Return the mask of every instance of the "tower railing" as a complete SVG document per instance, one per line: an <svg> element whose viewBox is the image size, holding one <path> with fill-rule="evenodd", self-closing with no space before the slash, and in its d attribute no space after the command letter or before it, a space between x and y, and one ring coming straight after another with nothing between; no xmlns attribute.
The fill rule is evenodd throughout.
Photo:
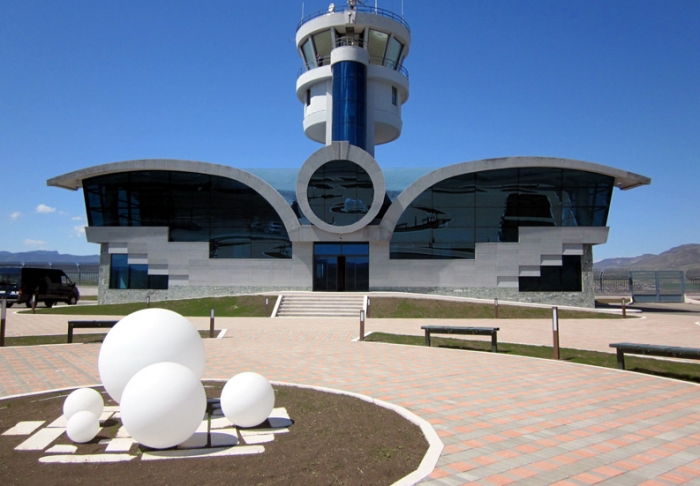
<svg viewBox="0 0 700 486"><path fill-rule="evenodd" d="M346 6L335 6L333 10L328 9L315 12L304 17L297 26L297 31L304 24L313 19L326 15L342 12L348 10L353 10L357 12L365 13L382 16L393 20L401 24L410 32L410 28L408 24L401 15L399 15L389 10L382 8L358 5L353 8Z"/></svg>
<svg viewBox="0 0 700 486"><path fill-rule="evenodd" d="M394 62L384 58L376 56L372 56L370 59L370 64L383 66L393 70L396 70L408 79L409 75L408 70L402 65L396 68ZM315 65L308 66L304 65L300 67L297 73L297 77L301 76L303 73L315 68L325 66L330 64L330 54L325 56L318 56L316 59Z"/></svg>

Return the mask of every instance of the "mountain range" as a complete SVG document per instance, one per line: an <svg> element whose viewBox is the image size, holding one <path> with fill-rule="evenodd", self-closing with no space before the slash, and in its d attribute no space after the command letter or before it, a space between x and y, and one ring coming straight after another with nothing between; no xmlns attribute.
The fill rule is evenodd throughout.
<svg viewBox="0 0 700 486"><path fill-rule="evenodd" d="M45 263L91 263L95 264L99 263L99 255L92 255L82 256L66 254L61 254L56 251L34 251L13 253L5 251L0 251L0 263L4 262Z"/></svg>
<svg viewBox="0 0 700 486"><path fill-rule="evenodd" d="M700 269L700 244L686 244L671 249L657 255L651 254L646 254L635 257L626 257L610 258L594 263L594 268L600 270L612 268L644 269L653 270L679 270Z"/></svg>

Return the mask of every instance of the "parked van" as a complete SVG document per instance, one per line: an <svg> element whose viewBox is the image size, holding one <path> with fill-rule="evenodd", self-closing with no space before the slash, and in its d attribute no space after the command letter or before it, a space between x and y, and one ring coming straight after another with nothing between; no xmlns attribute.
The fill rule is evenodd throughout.
<svg viewBox="0 0 700 486"><path fill-rule="evenodd" d="M15 267L0 267L0 298L7 298L7 307L11 307L15 303L25 303L27 307L32 307L32 301L35 295L38 303L43 302L46 307L51 307L57 302L64 302L70 305L76 304L80 296L77 287L62 270L54 269Z"/></svg>

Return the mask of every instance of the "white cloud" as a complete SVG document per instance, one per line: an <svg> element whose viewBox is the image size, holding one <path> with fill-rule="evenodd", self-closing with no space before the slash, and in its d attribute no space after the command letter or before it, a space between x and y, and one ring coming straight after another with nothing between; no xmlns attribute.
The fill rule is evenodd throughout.
<svg viewBox="0 0 700 486"><path fill-rule="evenodd" d="M71 218L71 220L76 221L82 221L82 216L75 216Z"/></svg>
<svg viewBox="0 0 700 486"><path fill-rule="evenodd" d="M17 220L21 215L21 213L16 211L10 214L10 219L13 221Z"/></svg>
<svg viewBox="0 0 700 486"><path fill-rule="evenodd" d="M46 242L41 240L39 240L25 239L24 242L25 245L34 246L41 246L46 244Z"/></svg>
<svg viewBox="0 0 700 486"><path fill-rule="evenodd" d="M43 204L41 204L36 207L36 212L39 213L43 213L45 214L52 213L56 212L56 209Z"/></svg>
<svg viewBox="0 0 700 486"><path fill-rule="evenodd" d="M85 227L83 226L75 226L73 227L72 236L78 237L81 237L85 235Z"/></svg>

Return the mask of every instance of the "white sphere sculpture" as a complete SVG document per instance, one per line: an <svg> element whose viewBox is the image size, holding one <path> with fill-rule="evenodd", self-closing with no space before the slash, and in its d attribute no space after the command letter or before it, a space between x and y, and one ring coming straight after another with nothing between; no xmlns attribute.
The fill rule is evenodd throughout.
<svg viewBox="0 0 700 486"><path fill-rule="evenodd" d="M188 368L178 363L164 362L148 366L134 375L124 389L120 406L122 423L126 429L137 442L152 448L161 449L176 446L191 437L202 422L206 409L206 395L200 379Z"/></svg>
<svg viewBox="0 0 700 486"><path fill-rule="evenodd" d="M66 398L63 405L63 414L68 421L75 413L82 411L88 411L94 414L99 420L104 408L104 402L101 394L97 391L91 388L79 388L70 393Z"/></svg>
<svg viewBox="0 0 700 486"><path fill-rule="evenodd" d="M98 362L99 373L105 389L114 400L119 404L125 386L138 371L152 364L162 362L176 362L188 368L200 379L203 373L205 362L204 344L197 330L189 320L175 312L163 309L145 309L133 313L120 320L108 333L101 347Z"/></svg>
<svg viewBox="0 0 700 486"><path fill-rule="evenodd" d="M71 416L67 423L66 429L66 433L71 440L76 443L85 443L90 441L95 438L100 429L99 418L90 411L78 411Z"/></svg>
<svg viewBox="0 0 700 486"><path fill-rule="evenodd" d="M222 411L228 420L239 427L254 427L265 421L269 416L274 406L275 400L274 390L268 380L261 375L253 372L244 372L236 375L227 382L221 393L221 405Z"/></svg>

